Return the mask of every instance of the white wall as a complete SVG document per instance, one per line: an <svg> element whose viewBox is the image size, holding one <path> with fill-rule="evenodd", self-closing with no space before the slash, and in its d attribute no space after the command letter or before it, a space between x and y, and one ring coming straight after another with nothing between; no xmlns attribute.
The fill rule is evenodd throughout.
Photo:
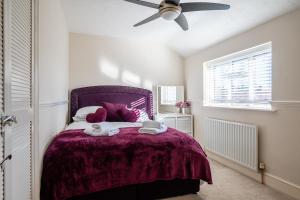
<svg viewBox="0 0 300 200"><path fill-rule="evenodd" d="M60 0L40 0L39 3L39 105L39 127L40 163L42 160L45 149L55 134L62 130L66 123L68 108L68 86L69 44L69 36L65 19Z"/></svg>
<svg viewBox="0 0 300 200"><path fill-rule="evenodd" d="M300 190L300 158L299 154L300 150L300 87L300 58L299 54L300 50L300 10L281 17L253 29L202 51L190 57L186 60L185 77L187 89L187 98L192 101L192 109L195 116L195 131L197 140L202 142L203 124L204 117L211 117L256 124L259 128L259 156L261 161L266 163L266 170L268 177L274 176L281 181L286 181L297 188L298 186L298 195ZM237 110L214 108L205 108L202 106L203 96L203 62L218 58L229 54L255 46L269 41L273 41L273 101L281 101L273 104L279 109L275 112L266 112ZM295 102L283 102L285 101L297 101Z"/></svg>
<svg viewBox="0 0 300 200"><path fill-rule="evenodd" d="M184 78L183 59L176 53L164 46L156 44L142 43L138 43L134 41L124 40L114 38L99 36L95 36L76 33L70 33L70 67L69 72L70 76L70 80L69 84L70 90L80 87L100 85L126 85L145 88L151 90L157 85L184 85ZM155 99L155 90L153 90Z"/></svg>

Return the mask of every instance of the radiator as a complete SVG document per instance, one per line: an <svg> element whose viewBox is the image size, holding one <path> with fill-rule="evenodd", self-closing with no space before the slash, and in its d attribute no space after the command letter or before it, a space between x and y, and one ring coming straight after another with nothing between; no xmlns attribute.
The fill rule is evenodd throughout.
<svg viewBox="0 0 300 200"><path fill-rule="evenodd" d="M228 159L246 167L253 170L258 171L258 135L257 126L253 125L222 120L209 118L206 118L204 122L204 143L206 150Z"/></svg>

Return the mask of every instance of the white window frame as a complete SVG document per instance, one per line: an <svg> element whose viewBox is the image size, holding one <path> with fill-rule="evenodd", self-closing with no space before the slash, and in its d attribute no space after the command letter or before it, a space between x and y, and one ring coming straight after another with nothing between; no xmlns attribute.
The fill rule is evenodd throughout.
<svg viewBox="0 0 300 200"><path fill-rule="evenodd" d="M208 75L208 68L212 66L220 65L244 58L250 57L257 54L259 52L269 52L271 48L271 54L272 52L272 42L269 42L264 44L257 46L244 50L219 58L203 63L203 106L206 107L214 107L238 109L257 110L270 111L274 111L271 104L272 100L272 94L273 84L271 84L271 99L269 103L267 104L250 104L230 103L217 103L209 102L209 92L207 91L208 87L207 85L209 80Z"/></svg>

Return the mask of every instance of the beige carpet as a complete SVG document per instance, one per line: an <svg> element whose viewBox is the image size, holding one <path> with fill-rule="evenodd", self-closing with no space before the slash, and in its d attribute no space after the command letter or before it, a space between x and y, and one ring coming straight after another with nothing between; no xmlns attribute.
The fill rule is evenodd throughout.
<svg viewBox="0 0 300 200"><path fill-rule="evenodd" d="M205 184L201 186L201 191L196 195L189 195L166 199L168 200L294 200L294 199L286 195L276 191L251 179L236 172L216 162L211 161L213 180L214 184L212 185Z"/></svg>

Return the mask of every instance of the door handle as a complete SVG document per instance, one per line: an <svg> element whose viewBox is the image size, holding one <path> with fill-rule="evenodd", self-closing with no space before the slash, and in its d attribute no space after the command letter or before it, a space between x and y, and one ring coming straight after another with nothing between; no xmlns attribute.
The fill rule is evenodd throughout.
<svg viewBox="0 0 300 200"><path fill-rule="evenodd" d="M9 155L0 162L0 166L2 170L3 169L3 165L7 160L11 160L12 159L12 155L11 154Z"/></svg>
<svg viewBox="0 0 300 200"><path fill-rule="evenodd" d="M12 126L13 123L17 123L17 121L16 116L12 115L3 115L5 116L1 116L1 121L2 127L8 126Z"/></svg>

